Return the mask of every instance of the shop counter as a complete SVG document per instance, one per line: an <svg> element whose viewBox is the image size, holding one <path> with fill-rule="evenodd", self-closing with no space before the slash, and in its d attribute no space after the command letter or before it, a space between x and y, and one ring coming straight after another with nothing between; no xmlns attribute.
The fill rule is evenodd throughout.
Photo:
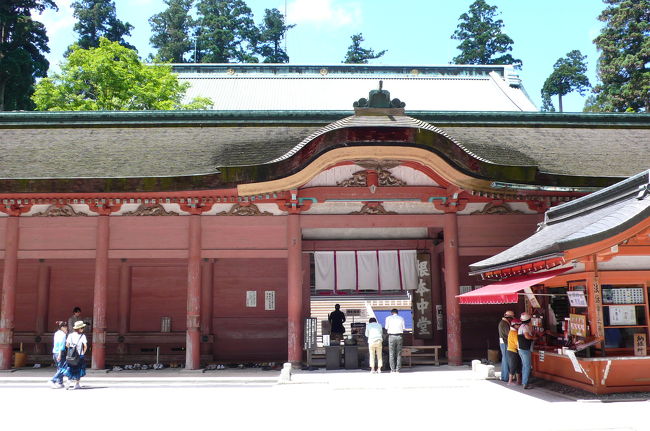
<svg viewBox="0 0 650 431"><path fill-rule="evenodd" d="M578 357L573 360L566 354L560 354L548 351L533 351L533 375L544 379L561 383L598 394L622 392L641 392L650 391L650 356L618 356L583 358Z"/></svg>

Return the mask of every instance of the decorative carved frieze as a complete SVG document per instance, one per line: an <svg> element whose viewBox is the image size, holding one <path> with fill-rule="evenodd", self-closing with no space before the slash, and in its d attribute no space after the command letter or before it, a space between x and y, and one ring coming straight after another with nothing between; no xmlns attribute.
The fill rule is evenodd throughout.
<svg viewBox="0 0 650 431"><path fill-rule="evenodd" d="M73 209L70 205L67 204L63 205L51 205L44 211L38 213L32 214L32 217L72 217L81 216L85 217L89 215L82 212L78 212Z"/></svg>
<svg viewBox="0 0 650 431"><path fill-rule="evenodd" d="M168 211L160 204L141 204L136 210L122 213L123 216L179 216L179 213L172 211Z"/></svg>
<svg viewBox="0 0 650 431"><path fill-rule="evenodd" d="M359 211L351 212L350 215L387 215L398 214L395 212L386 210L381 203L375 202L371 202L363 205L363 206Z"/></svg>
<svg viewBox="0 0 650 431"><path fill-rule="evenodd" d="M336 186L343 187L368 187L368 170L363 171L354 172L351 178L338 182ZM379 168L376 170L378 179L379 186L388 187L403 186L407 185L406 182L395 177L390 171Z"/></svg>
<svg viewBox="0 0 650 431"><path fill-rule="evenodd" d="M273 214L266 211L262 212L255 204L250 203L246 204L238 203L232 206L229 211L223 211L216 214L216 215L221 216L272 216Z"/></svg>
<svg viewBox="0 0 650 431"><path fill-rule="evenodd" d="M515 214L525 214L522 212L517 210L513 210L507 203L499 203L489 202L483 209L472 212L471 215L492 215Z"/></svg>

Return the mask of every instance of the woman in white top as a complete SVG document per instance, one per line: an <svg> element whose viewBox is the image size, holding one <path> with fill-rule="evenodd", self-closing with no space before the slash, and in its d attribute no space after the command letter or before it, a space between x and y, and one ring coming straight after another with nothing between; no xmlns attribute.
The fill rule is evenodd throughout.
<svg viewBox="0 0 650 431"><path fill-rule="evenodd" d="M57 368L57 371L50 381L50 386L53 388L63 388L63 379L65 367L66 338L68 331L68 324L64 321L57 322L58 329L54 335L54 340L52 353L54 362Z"/></svg>
<svg viewBox="0 0 650 431"><path fill-rule="evenodd" d="M68 389L77 389L81 386L79 382L81 377L85 376L85 363L84 356L87 350L87 338L83 333L85 325L84 321L76 321L73 327L74 331L68 335L66 342L66 347L69 349L76 349L80 357L79 365L73 366L68 363L65 374L69 379L69 384Z"/></svg>

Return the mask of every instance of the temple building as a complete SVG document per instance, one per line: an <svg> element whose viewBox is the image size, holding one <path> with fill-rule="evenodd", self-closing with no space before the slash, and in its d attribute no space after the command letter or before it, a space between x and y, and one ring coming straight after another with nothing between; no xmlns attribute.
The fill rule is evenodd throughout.
<svg viewBox="0 0 650 431"><path fill-rule="evenodd" d="M413 343L442 345L449 363L457 365L496 344L496 325L503 306L461 307L456 295L487 284L479 275L470 275L469 265L503 251L534 233L549 208L607 187L647 167L643 155L650 142L650 119L634 114L550 114L537 112L510 66L383 67L263 65L177 65L175 70L192 85L188 96L209 96L216 102L214 111L0 113L0 257L2 261L2 302L0 306L0 369L11 368L12 351L22 348L33 357L47 354L55 321L67 319L76 305L91 322L92 368L99 368L159 352L168 357L181 357L187 368L194 369L214 361L303 361L303 327L314 299L394 296L409 299L413 315ZM555 266L554 256L538 265Z"/></svg>

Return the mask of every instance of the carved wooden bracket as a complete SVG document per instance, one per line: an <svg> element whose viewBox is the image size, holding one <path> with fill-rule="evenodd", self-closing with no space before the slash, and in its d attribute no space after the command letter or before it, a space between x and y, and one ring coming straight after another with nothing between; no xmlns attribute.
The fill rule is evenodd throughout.
<svg viewBox="0 0 650 431"><path fill-rule="evenodd" d="M87 202L88 206L91 211L96 213L100 215L109 215L120 210L122 205L121 203L108 203L100 202L96 203L92 202Z"/></svg>
<svg viewBox="0 0 650 431"><path fill-rule="evenodd" d="M390 215L397 214L397 212L387 211L384 207L381 202L369 202L364 204L362 208L358 211L352 212L348 214L352 215Z"/></svg>
<svg viewBox="0 0 650 431"><path fill-rule="evenodd" d="M516 214L525 214L522 212L517 210L513 210L507 203L500 201L496 201L492 202L489 202L482 210L478 210L471 213L471 215L493 215Z"/></svg>
<svg viewBox="0 0 650 431"><path fill-rule="evenodd" d="M44 211L30 215L33 217L75 217L79 216L88 217L88 214L82 212L78 212L73 209L69 204L52 204Z"/></svg>
<svg viewBox="0 0 650 431"><path fill-rule="evenodd" d="M30 211L32 207L32 204L17 204L0 204L0 212L6 213L10 216L19 216Z"/></svg>
<svg viewBox="0 0 650 431"><path fill-rule="evenodd" d="M179 213L172 211L168 211L160 204L141 204L136 210L123 213L122 212L122 216L179 216Z"/></svg>
<svg viewBox="0 0 650 431"><path fill-rule="evenodd" d="M273 214L266 211L262 212L257 205L249 202L247 203L238 203L233 205L230 210L217 213L216 215L221 216L272 216Z"/></svg>
<svg viewBox="0 0 650 431"><path fill-rule="evenodd" d="M448 213L454 213L463 210L466 206L469 200L463 197L464 191L458 187L453 185L446 188L446 195L444 200L435 200L434 203L435 208L441 211Z"/></svg>
<svg viewBox="0 0 650 431"><path fill-rule="evenodd" d="M181 210L189 213L193 215L200 215L205 212L207 212L211 210L214 204L215 203L180 203L179 205Z"/></svg>

